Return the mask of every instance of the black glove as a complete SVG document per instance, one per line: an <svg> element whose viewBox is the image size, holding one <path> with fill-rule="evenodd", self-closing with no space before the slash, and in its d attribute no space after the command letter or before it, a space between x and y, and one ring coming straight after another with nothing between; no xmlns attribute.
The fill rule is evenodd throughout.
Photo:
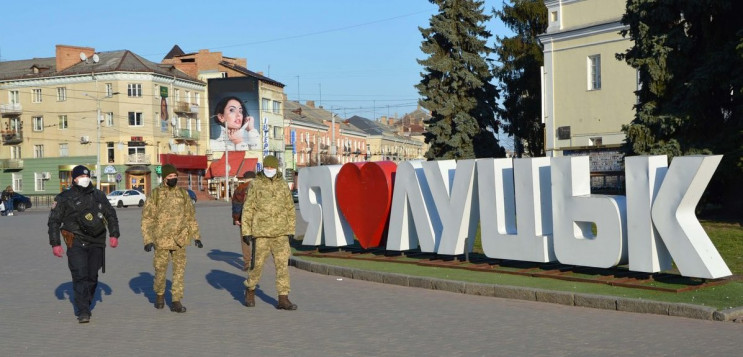
<svg viewBox="0 0 743 357"><path fill-rule="evenodd" d="M201 248L203 248L203 245L201 241L199 240L201 239L198 239L194 241L196 247Z"/></svg>
<svg viewBox="0 0 743 357"><path fill-rule="evenodd" d="M295 235L292 234L288 235L288 237L290 241L293 240L294 240L294 236Z"/></svg>
<svg viewBox="0 0 743 357"><path fill-rule="evenodd" d="M252 240L254 239L254 236L250 235L246 235L242 237L243 241L245 244L250 245Z"/></svg>
<svg viewBox="0 0 743 357"><path fill-rule="evenodd" d="M144 250L147 252L150 252L154 246L154 244L153 243L149 243L144 246Z"/></svg>

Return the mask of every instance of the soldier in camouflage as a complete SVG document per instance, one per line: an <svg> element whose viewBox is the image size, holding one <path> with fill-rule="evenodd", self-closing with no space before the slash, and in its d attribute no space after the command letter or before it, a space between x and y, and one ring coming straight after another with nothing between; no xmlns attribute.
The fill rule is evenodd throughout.
<svg viewBox="0 0 743 357"><path fill-rule="evenodd" d="M183 282L186 263L186 247L190 244L191 238L195 239L194 244L199 248L203 248L200 238L199 227L195 217L195 208L185 188L177 187L177 170L173 165L167 164L162 166L163 185L154 189L146 201L143 209L141 227L144 243L144 251L149 252L155 248L153 262L155 273L153 288L156 294L155 308L160 309L164 308L164 296L166 284L166 274L169 262L173 261L171 294L172 296L171 311L181 313L186 312L186 308L182 305L181 300L183 296Z"/></svg>
<svg viewBox="0 0 743 357"><path fill-rule="evenodd" d="M288 185L277 170L279 161L275 156L269 155L264 158L263 163L264 168L252 182L248 191L243 208L241 223L241 232L245 241L252 241L255 250L254 263L254 268L249 271L249 276L246 282L245 305L249 307L255 306L255 289L261 277L263 268L268 255L272 253L276 272L276 288L278 295L277 309L296 310L297 306L288 299L290 284L288 264L290 253L289 239L293 239L295 229L295 208Z"/></svg>

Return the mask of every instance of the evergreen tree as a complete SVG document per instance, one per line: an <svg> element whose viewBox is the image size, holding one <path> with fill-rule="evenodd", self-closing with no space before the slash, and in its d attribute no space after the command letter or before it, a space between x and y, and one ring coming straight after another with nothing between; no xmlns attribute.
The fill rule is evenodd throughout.
<svg viewBox="0 0 743 357"><path fill-rule="evenodd" d="M541 122L541 108L542 104L541 91L541 67L544 62L543 50L537 39L538 35L544 33L547 28L547 9L543 0L514 0L511 7L504 3L502 10L493 12L515 35L511 37L496 36L496 47L497 61L502 64L495 69L495 76L500 82L499 88L503 97L502 106L498 107L497 112L504 132L515 138L515 153L520 157L524 150L521 149L521 140L526 141L525 152L530 157L544 156L544 126Z"/></svg>
<svg viewBox="0 0 743 357"><path fill-rule="evenodd" d="M642 86L638 91L635 120L623 128L627 135L626 151L630 154L666 154L670 156L694 154L723 154L723 160L708 189L709 200L728 205L729 209L739 210L741 199L741 158L743 138L742 102L743 98L743 22L739 20L743 9L743 2L736 0L628 0L622 22L630 27L622 33L634 41L633 47L618 56L639 71Z"/></svg>
<svg viewBox="0 0 743 357"><path fill-rule="evenodd" d="M485 43L491 35L482 24L491 18L483 13L483 1L467 0L429 0L439 6L439 12L431 17L429 28L419 28L424 38L420 49L430 57L417 61L425 67L421 82L416 87L423 98L420 104L431 112L431 118L423 122L428 125L424 140L431 146L425 155L427 159L469 159L477 157L504 157L506 152L499 145L495 135L498 130L498 124L495 119L498 95L497 88L490 82L493 78L487 57L492 51Z"/></svg>

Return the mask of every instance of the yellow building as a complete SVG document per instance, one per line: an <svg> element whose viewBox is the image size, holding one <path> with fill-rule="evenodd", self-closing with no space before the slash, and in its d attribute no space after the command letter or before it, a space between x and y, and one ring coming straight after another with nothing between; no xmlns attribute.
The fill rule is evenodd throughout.
<svg viewBox="0 0 743 357"><path fill-rule="evenodd" d="M71 168L78 164L86 164L94 173L104 191L132 188L147 192L160 181L156 171L163 159L181 162L180 169L181 181L195 191L204 190L202 177L206 166L204 127L201 118L207 114L204 108L205 83L187 75L171 66L164 66L147 60L127 50L104 52L96 52L94 48L58 45L54 57L0 62L0 107L2 135L2 147L0 151L0 186L12 185L15 191L29 195L56 194L69 185Z"/></svg>
<svg viewBox="0 0 743 357"><path fill-rule="evenodd" d="M579 155L589 155L594 188L604 188L620 187L623 156L619 149L626 137L621 130L622 125L629 123L634 117L635 91L638 85L637 72L623 61L616 60L615 55L626 51L632 44L630 40L621 36L619 32L626 27L620 21L625 11L626 0L545 0L549 23L546 33L538 37L544 47L543 118L546 133L545 150L548 156Z"/></svg>

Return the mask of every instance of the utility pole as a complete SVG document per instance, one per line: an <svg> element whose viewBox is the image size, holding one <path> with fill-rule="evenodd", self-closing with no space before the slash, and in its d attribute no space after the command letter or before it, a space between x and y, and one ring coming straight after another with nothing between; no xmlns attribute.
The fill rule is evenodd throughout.
<svg viewBox="0 0 743 357"><path fill-rule="evenodd" d="M102 119L101 106L101 101L107 98L111 98L115 95L119 94L119 92L114 92L110 94L103 97L93 96L86 93L83 95L91 97L96 101L96 108L97 148L96 171L96 188L100 190L101 187L102 173L100 157L101 143L101 123Z"/></svg>

